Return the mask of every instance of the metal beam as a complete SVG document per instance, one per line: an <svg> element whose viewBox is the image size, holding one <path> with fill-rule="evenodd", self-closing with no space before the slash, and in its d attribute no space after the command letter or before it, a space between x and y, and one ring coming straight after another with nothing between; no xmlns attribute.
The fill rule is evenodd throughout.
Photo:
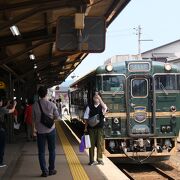
<svg viewBox="0 0 180 180"><path fill-rule="evenodd" d="M2 65L1 68L8 72L12 74L19 80L24 83L25 83L25 80L20 77L16 72L9 67L5 65Z"/></svg>
<svg viewBox="0 0 180 180"><path fill-rule="evenodd" d="M36 7L38 5L54 3L59 3L60 0L46 0L36 1L32 0L34 1L29 1L17 3L9 4L0 4L1 5L0 7L0 11L13 10L19 10L23 9L32 8ZM83 4L89 4L90 0L82 0L76 1L78 0L74 1L74 0L67 2L69 1L65 0L64 1L63 3L62 1L64 0L62 0L61 1L62 4L62 5L67 6L78 5L78 7L80 3Z"/></svg>
<svg viewBox="0 0 180 180"><path fill-rule="evenodd" d="M58 3L51 3L48 5L42 5L42 4L38 6L37 6L30 10L22 14L21 14L18 16L9 21L4 23L4 24L1 25L0 30L3 30L7 28L24 20L25 19L35 15L36 14L38 14L44 12L48 10L61 8L66 7L69 5L71 5L71 7L77 5L77 2L73 3L75 1L73 1L67 5L67 2L63 2L59 1Z"/></svg>
<svg viewBox="0 0 180 180"><path fill-rule="evenodd" d="M50 35L48 35L45 29L37 30L39 31L34 31L26 33L23 33L21 37L18 37L16 38L11 35L9 36L0 37L0 47L2 47L12 45L20 44L30 42L36 41L44 39L46 39L50 38L55 37L56 32L56 28L54 26L52 32L54 32Z"/></svg>
<svg viewBox="0 0 180 180"><path fill-rule="evenodd" d="M49 60L50 59L43 60L46 58L41 58L43 59L39 60L38 59L39 63L37 63L38 69L36 71L38 72L42 70L48 66L49 64L49 63L58 61L58 60L62 61L63 64L64 62L67 58L68 57L56 56L58 57L53 57ZM30 71L25 73L26 74L24 74L19 77L24 78L29 75L35 72L34 68L33 70Z"/></svg>
<svg viewBox="0 0 180 180"><path fill-rule="evenodd" d="M0 60L0 66L4 64L10 63L10 62L14 61L14 59L30 51L31 50L36 48L44 44L52 42L56 39L53 38L49 38L51 39L43 40L41 41L29 47L28 47L25 49L11 56L4 59Z"/></svg>
<svg viewBox="0 0 180 180"><path fill-rule="evenodd" d="M106 12L105 16L107 21L107 28L111 23L117 16L125 7L131 0L120 0L122 1L118 0L114 0L114 1L107 12Z"/></svg>

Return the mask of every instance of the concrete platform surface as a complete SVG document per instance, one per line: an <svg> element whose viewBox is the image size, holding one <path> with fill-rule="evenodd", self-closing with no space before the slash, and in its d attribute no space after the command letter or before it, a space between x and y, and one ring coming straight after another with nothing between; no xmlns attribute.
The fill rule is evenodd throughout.
<svg viewBox="0 0 180 180"><path fill-rule="evenodd" d="M7 144L6 148L5 157L5 161L8 166L4 168L0 168L0 180L28 180L26 179L34 180L40 178L41 171L39 165L37 147L36 142L26 142L24 137L20 135L14 144ZM61 122L61 126L74 151L87 175L88 179L97 180L106 180L104 179L115 180L117 179L126 180L128 179L111 161L104 157L104 161L105 165L89 166L88 163L89 160L87 152L81 153L79 151L79 144L70 131L66 128L65 124ZM57 179L68 180L75 179L72 175L72 170L69 165L66 158L61 141L57 135L56 148L56 154L57 152L56 161L56 166L57 174L53 176L48 176L47 179L55 180ZM46 159L48 164L48 151L46 148Z"/></svg>

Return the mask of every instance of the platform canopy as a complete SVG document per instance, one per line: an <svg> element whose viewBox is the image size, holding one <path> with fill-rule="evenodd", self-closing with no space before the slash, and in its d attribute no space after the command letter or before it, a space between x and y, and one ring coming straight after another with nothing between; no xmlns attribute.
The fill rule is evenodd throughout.
<svg viewBox="0 0 180 180"><path fill-rule="evenodd" d="M56 40L57 22L60 17L66 17L73 16L77 13L82 11L85 15L85 17L96 16L105 18L106 27L108 27L110 24L125 7L129 2L131 0L0 0L0 75L1 79L6 78L6 74L11 74L13 80L17 82L18 81L30 84L44 84L50 87L59 84L64 81L69 74L77 67L88 54L90 52L73 51L65 52L59 51L56 47ZM20 33L18 36L17 27Z"/></svg>

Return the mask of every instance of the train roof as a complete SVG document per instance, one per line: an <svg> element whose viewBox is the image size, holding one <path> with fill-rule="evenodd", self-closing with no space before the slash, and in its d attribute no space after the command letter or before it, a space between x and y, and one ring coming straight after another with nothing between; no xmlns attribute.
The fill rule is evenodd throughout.
<svg viewBox="0 0 180 180"><path fill-rule="evenodd" d="M95 69L91 71L82 77L80 78L76 81L70 85L70 88L75 86L76 85L80 82L84 80L85 78L86 80L86 77L92 76L96 74L96 69Z"/></svg>
<svg viewBox="0 0 180 180"><path fill-rule="evenodd" d="M112 64L113 68L113 71L109 72L107 72L106 68L107 64L105 65L98 66L95 70L93 70L82 77L72 84L70 86L71 88L79 84L77 83L84 81L82 80L86 80L86 78L92 76L96 74L118 74L116 73L123 74L127 74L127 64L130 63L134 62L135 63L141 63L147 62L151 64L152 69L150 73L152 74L157 73L167 73L166 69L164 68L166 63L162 62L155 61L149 60L144 60L140 59L142 60L133 60L123 61L115 63ZM170 72L168 72L168 73L180 73L180 67L176 65L172 64L171 63L172 68ZM143 71L142 73L144 73Z"/></svg>
<svg viewBox="0 0 180 180"><path fill-rule="evenodd" d="M129 60L127 61L123 61L115 63L112 64L113 68L113 71L112 71L107 74L112 74L116 73L116 74L118 73L123 74L127 73L127 64L132 63L142 63L146 62L150 63L152 68L151 69L151 73L167 73L167 71L165 69L165 64L167 63L155 61L149 60ZM96 73L99 74L107 73L106 68L107 65L103 65L98 67L97 66ZM180 67L174 64L171 64L172 68L170 72L168 73L180 73Z"/></svg>

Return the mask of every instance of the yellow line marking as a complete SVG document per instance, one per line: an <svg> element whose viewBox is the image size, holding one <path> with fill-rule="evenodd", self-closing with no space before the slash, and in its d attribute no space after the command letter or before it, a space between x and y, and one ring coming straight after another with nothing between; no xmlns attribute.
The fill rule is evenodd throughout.
<svg viewBox="0 0 180 180"><path fill-rule="evenodd" d="M58 135L63 147L68 164L71 171L71 173L73 177L74 180L89 180L89 177L88 177L86 172L80 162L74 150L66 136L61 126L57 121L56 123L56 127Z"/></svg>

